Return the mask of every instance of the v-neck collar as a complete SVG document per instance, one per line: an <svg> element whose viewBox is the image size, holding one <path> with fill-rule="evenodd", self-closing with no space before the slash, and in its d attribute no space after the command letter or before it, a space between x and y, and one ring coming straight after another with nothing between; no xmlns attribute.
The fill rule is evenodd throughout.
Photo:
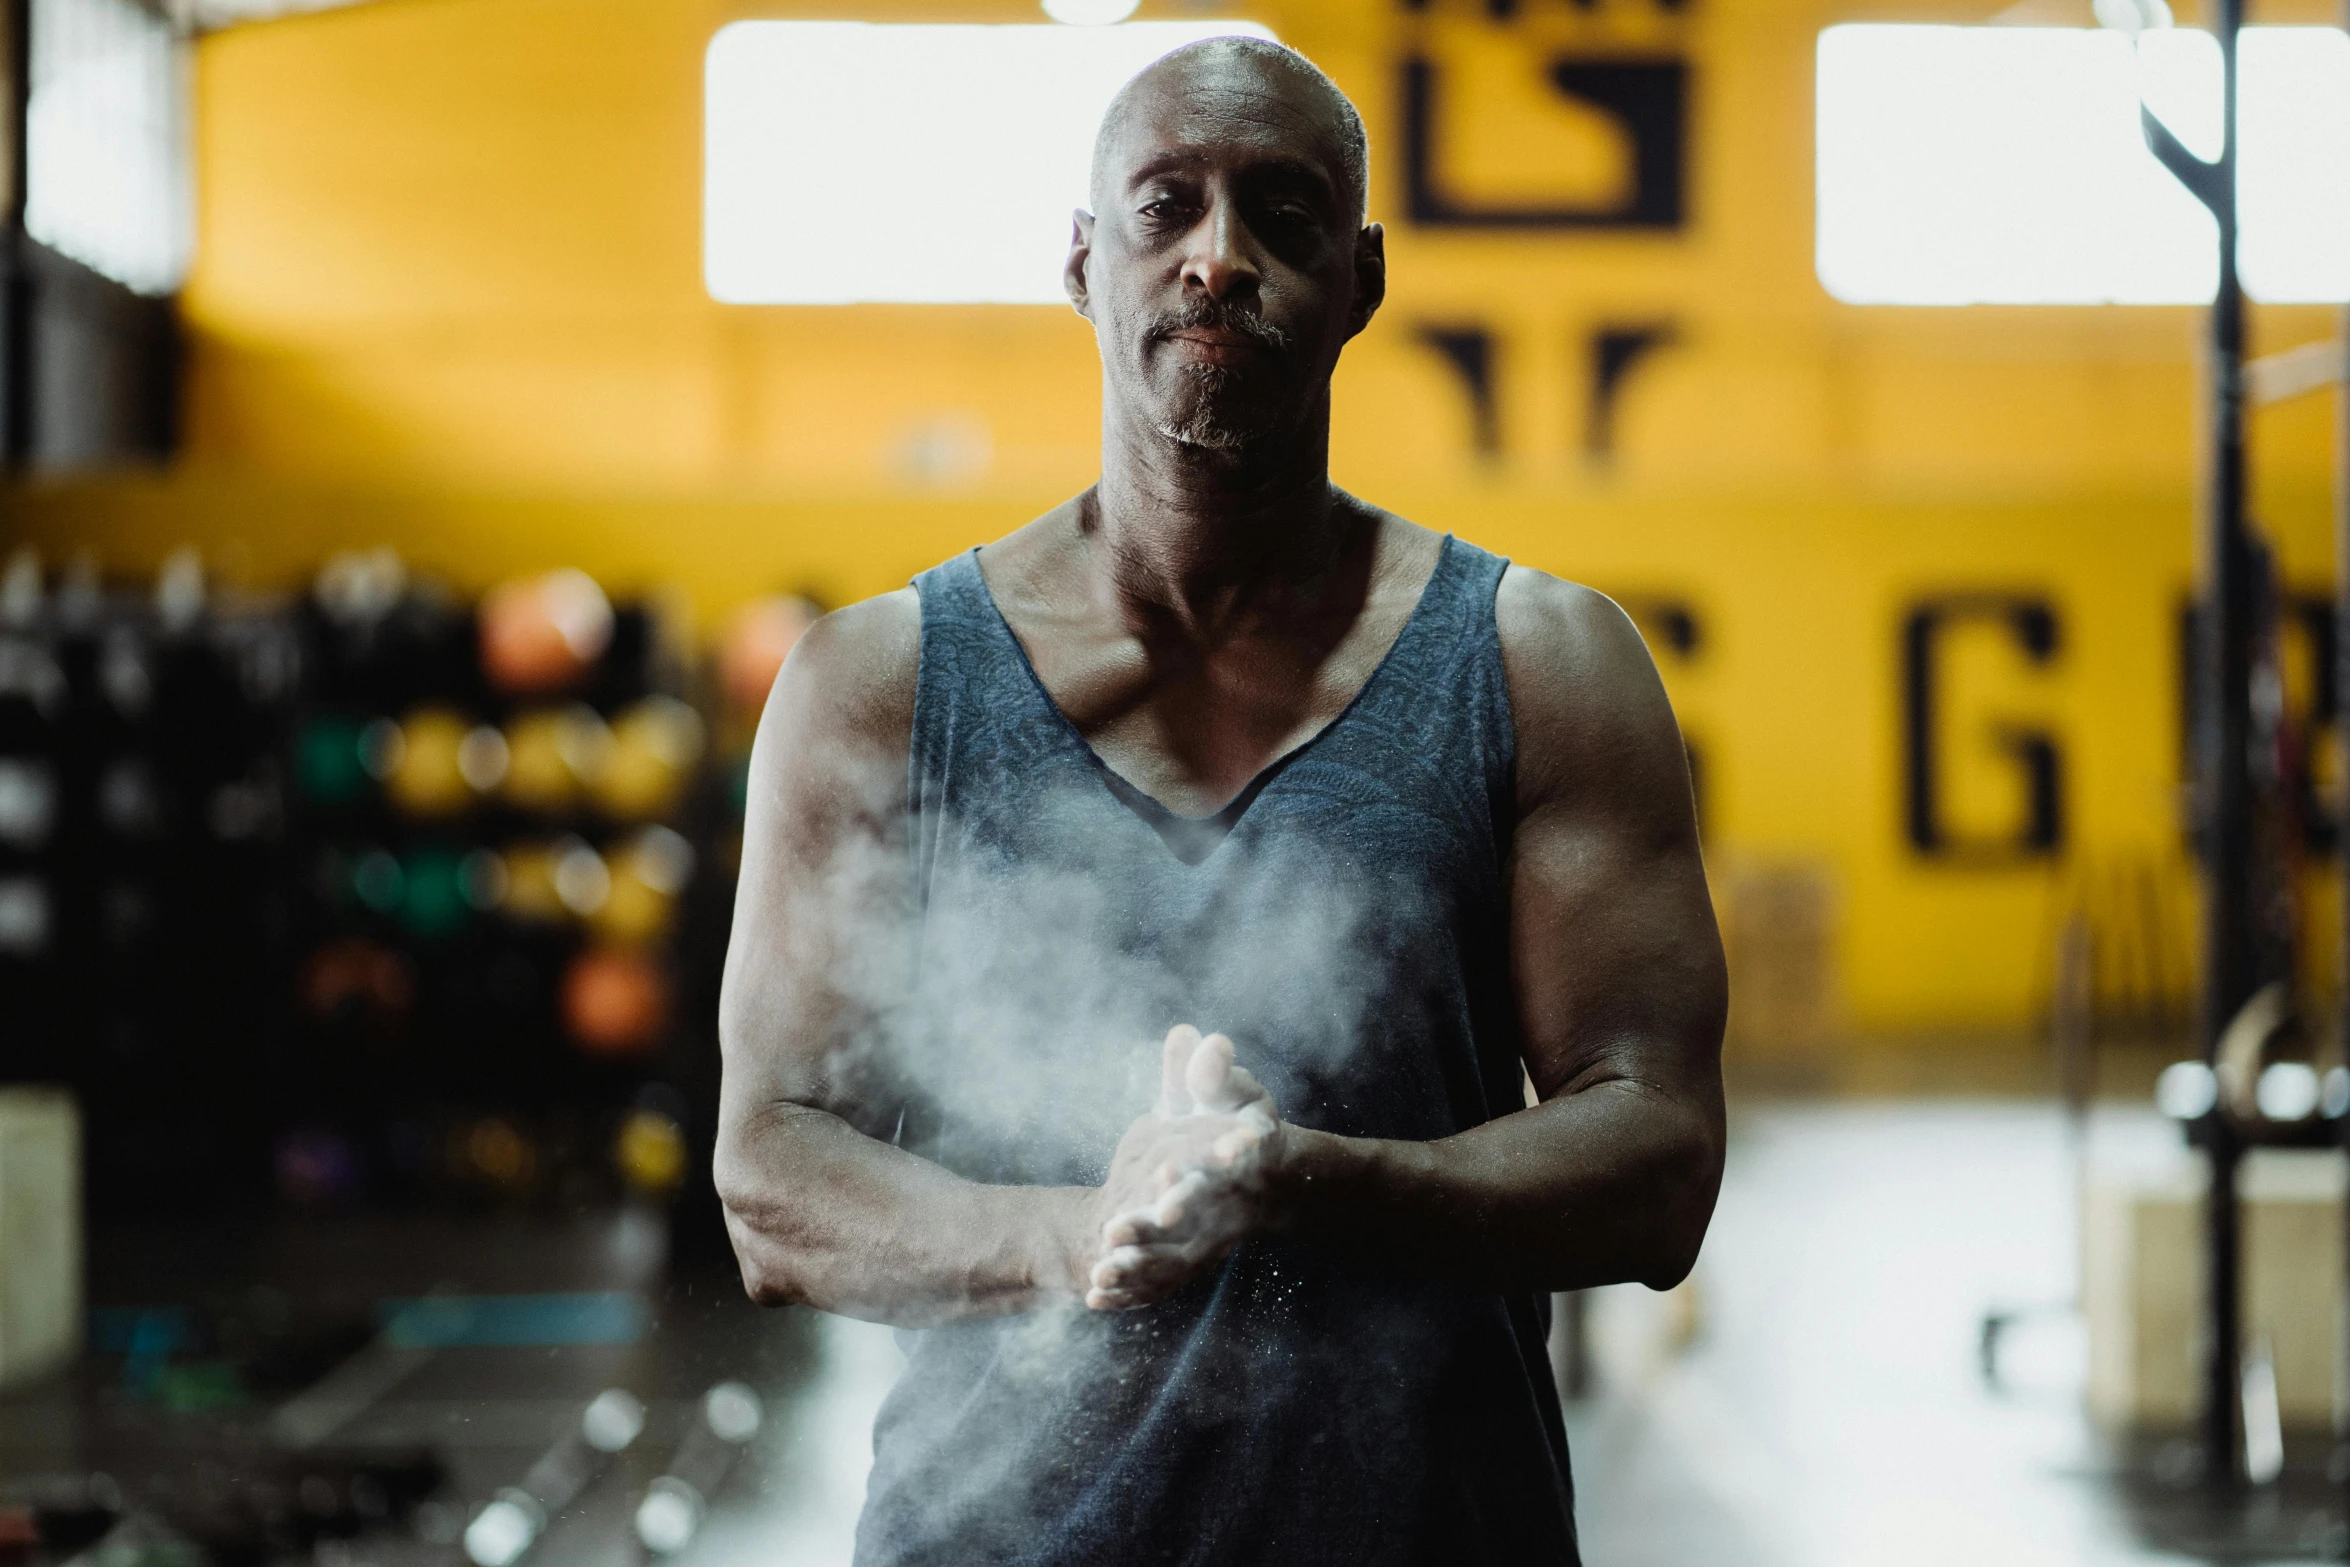
<svg viewBox="0 0 2350 1567"><path fill-rule="evenodd" d="M1419 627L1425 612L1456 557L1452 534L1440 538L1438 557L1409 614L1368 677L1333 718L1308 737L1261 768L1230 801L1210 815L1196 817L1179 814L1108 765L1050 693L988 584L975 546L967 556L977 586L1035 693L1063 736L1091 766L1109 794L1153 831L1176 859L1190 867L1204 863L1226 841L1250 807L1290 764L1296 761L1345 723L1381 681L1398 654Z"/></svg>

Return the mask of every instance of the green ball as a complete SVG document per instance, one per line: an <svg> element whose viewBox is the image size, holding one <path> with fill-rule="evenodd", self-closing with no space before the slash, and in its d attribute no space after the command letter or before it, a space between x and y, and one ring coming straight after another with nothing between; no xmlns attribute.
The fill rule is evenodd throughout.
<svg viewBox="0 0 2350 1567"><path fill-rule="evenodd" d="M379 848L365 851L353 862L351 872L353 889L361 903L378 914L391 914L403 907L407 882L403 867L388 851Z"/></svg>
<svg viewBox="0 0 2350 1567"><path fill-rule="evenodd" d="M302 728L296 742L296 774L302 794L324 805L347 805L364 794L372 782L364 761L361 739L362 724L346 716L331 716L315 719Z"/></svg>
<svg viewBox="0 0 2350 1567"><path fill-rule="evenodd" d="M415 936L428 939L453 935L465 926L473 913L467 897L463 858L446 848L426 848L412 852L405 863L404 892L400 910L402 921Z"/></svg>

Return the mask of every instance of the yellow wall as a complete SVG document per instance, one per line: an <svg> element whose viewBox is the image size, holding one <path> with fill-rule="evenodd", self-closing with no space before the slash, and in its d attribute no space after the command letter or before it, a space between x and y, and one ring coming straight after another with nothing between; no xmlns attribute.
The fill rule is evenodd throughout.
<svg viewBox="0 0 2350 1567"><path fill-rule="evenodd" d="M1258 18L1320 61L1364 106L1374 141L1373 213L1391 224L1392 302L1341 368L1333 460L1341 482L1410 516L1616 592L1685 599L1705 622L1701 650L1665 671L1706 767L1709 851L1723 861L1823 865L1835 884L1843 1014L1858 1034L2016 1030L2040 1005L2052 922L2106 866L2146 864L2180 887L2174 620L2190 576L2194 311L1853 309L1830 301L1811 274L1810 58L1821 25L1861 17L1982 21L1992 6L1710 0L1684 14L1613 0L1593 11L1533 0L1509 23L1450 0L1421 15L1368 0L1296 0L1210 9ZM1091 479L1099 398L1088 330L1067 311L1035 307L727 308L699 282L700 69L710 34L736 16L844 13L690 0L385 0L215 35L198 50L200 261L184 297L192 341L186 459L169 475L20 495L15 524L51 551L89 549L128 569L194 538L235 578L284 585L336 546L391 541L464 587L561 560L623 585L682 588L704 618L776 585L860 596L1023 519ZM1397 80L1407 54L1435 61L1447 82L1445 179L1461 196L1604 195L1623 181L1621 138L1540 89L1532 73L1555 51L1686 54L1695 73L1690 224L1676 234L1489 235L1415 228L1400 212ZM1901 832L1900 625L1920 597L1974 588L2042 592L2063 618L2062 651L2036 671L1993 635L1954 634L1946 658L1946 786L1959 824L2005 832L2021 807L1992 733L2000 719L2043 721L2065 748L2071 841L2058 861L1971 868L1921 859ZM2319 396L2258 416L2259 503L2297 583L2323 585L2330 404ZM1627 383L1614 461L1584 455L1585 337L1595 324L1668 319L1680 335ZM1497 334L1501 451L1477 453L1461 388L1416 329L1473 323ZM869 19L1035 19L1021 4L859 4ZM908 457L939 432L984 434L988 461L944 477ZM2323 336L2324 312L2259 311L2262 347ZM2324 20L2323 3L2261 20Z"/></svg>

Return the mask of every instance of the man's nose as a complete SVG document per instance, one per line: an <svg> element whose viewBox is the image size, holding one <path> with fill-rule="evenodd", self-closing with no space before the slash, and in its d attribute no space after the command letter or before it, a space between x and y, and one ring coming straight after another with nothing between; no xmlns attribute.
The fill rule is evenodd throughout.
<svg viewBox="0 0 2350 1567"><path fill-rule="evenodd" d="M1212 201L1192 235L1184 260L1182 281L1187 293L1196 288L1212 299L1247 298L1256 292L1260 275L1250 247L1250 237L1231 201L1219 199Z"/></svg>

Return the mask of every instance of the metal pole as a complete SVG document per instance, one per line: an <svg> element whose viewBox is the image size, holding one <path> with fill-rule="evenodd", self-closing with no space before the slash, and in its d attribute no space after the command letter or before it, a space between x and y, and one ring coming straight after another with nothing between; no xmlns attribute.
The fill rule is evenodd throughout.
<svg viewBox="0 0 2350 1567"><path fill-rule="evenodd" d="M20 473L30 457L34 428L31 390L33 297L24 221L28 186L28 148L31 53L31 0L0 0L5 28L5 100L0 109L6 116L5 206L0 208L0 474Z"/></svg>
<svg viewBox="0 0 2350 1567"><path fill-rule="evenodd" d="M2342 958L2343 991L2339 1003L2338 1024L2343 1066L2350 1067L2350 302L2343 313L2334 391L2337 415L2335 459L2335 559L2336 581L2335 634L2335 737L2343 758L2342 779L2344 808L2338 821L2335 842L2337 869L2342 876L2344 919ZM2350 1154L2350 1115L2337 1121L2346 1154ZM2350 34L2350 0L2344 0L2343 26Z"/></svg>
<svg viewBox="0 0 2350 1567"><path fill-rule="evenodd" d="M2207 637L2201 665L2207 864L2205 1054L2215 1069L2221 1036L2255 989L2249 702L2253 604L2252 565L2245 513L2244 302L2236 267L2237 54L2244 0L2215 0L2216 30L2224 65L2224 140L2212 183L2212 206L2219 230L2219 277L2209 324L2210 409L2202 549ZM2203 1122L2211 1175L2206 1218L2209 1341L2205 1369L2203 1425L2207 1471L2215 1482L2230 1486L2244 1477L2241 1425L2241 1240L2237 1177L2241 1146L2225 1115L2215 1113Z"/></svg>

